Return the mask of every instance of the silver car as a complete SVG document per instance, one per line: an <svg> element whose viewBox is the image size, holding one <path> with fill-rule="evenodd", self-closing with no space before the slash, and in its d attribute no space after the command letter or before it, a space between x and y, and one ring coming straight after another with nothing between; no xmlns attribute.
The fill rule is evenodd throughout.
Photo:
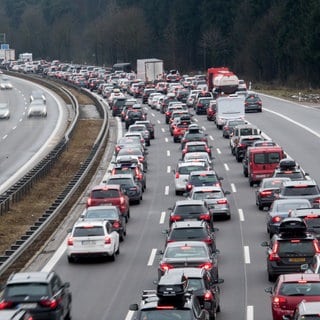
<svg viewBox="0 0 320 320"><path fill-rule="evenodd" d="M10 112L9 108L8 103L0 103L0 119L9 119L10 117Z"/></svg>
<svg viewBox="0 0 320 320"><path fill-rule="evenodd" d="M186 190L186 183L188 179L190 173L194 171L199 171L208 170L209 168L206 162L179 162L176 169L174 172L175 176L174 177L175 189L175 193L176 195L183 194Z"/></svg>
<svg viewBox="0 0 320 320"><path fill-rule="evenodd" d="M28 109L28 117L38 116L42 117L46 117L47 115L47 110L46 106L41 99L36 99L31 102Z"/></svg>

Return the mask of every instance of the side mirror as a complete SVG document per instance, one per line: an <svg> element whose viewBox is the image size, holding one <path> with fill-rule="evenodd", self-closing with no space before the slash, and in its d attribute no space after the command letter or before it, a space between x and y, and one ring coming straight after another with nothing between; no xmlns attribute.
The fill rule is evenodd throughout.
<svg viewBox="0 0 320 320"><path fill-rule="evenodd" d="M134 311L140 310L139 309L138 304L132 304L129 306L129 310Z"/></svg>
<svg viewBox="0 0 320 320"><path fill-rule="evenodd" d="M163 231L162 229L162 234L168 234L169 232L169 230L168 229L164 229Z"/></svg>
<svg viewBox="0 0 320 320"><path fill-rule="evenodd" d="M219 230L219 228L215 227L214 226L211 230L214 232L220 231Z"/></svg>
<svg viewBox="0 0 320 320"><path fill-rule="evenodd" d="M272 294L273 290L272 291L272 287L268 287L263 290L267 293L268 293Z"/></svg>
<svg viewBox="0 0 320 320"><path fill-rule="evenodd" d="M70 286L70 282L65 282L63 285L64 288L69 288Z"/></svg>
<svg viewBox="0 0 320 320"><path fill-rule="evenodd" d="M269 247L270 245L271 244L267 241L265 241L260 244L262 247Z"/></svg>
<svg viewBox="0 0 320 320"><path fill-rule="evenodd" d="M70 229L67 229L67 233L70 234L72 231L71 227Z"/></svg>
<svg viewBox="0 0 320 320"><path fill-rule="evenodd" d="M224 279L219 278L219 279L214 280L213 283L216 284L220 284L224 283Z"/></svg>
<svg viewBox="0 0 320 320"><path fill-rule="evenodd" d="M224 191L224 194L227 195L231 194L231 192L229 191Z"/></svg>
<svg viewBox="0 0 320 320"><path fill-rule="evenodd" d="M224 180L224 178L222 177L218 177L218 180Z"/></svg>

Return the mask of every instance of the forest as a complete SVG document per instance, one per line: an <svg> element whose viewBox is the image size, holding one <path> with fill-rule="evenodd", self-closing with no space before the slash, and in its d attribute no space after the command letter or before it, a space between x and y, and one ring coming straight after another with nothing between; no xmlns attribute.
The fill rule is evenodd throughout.
<svg viewBox="0 0 320 320"><path fill-rule="evenodd" d="M33 52L33 57L51 60L56 59L67 62L92 64L110 66L117 62L131 62L134 66L136 59L151 58L164 59L165 69L177 68L181 73L204 72L208 67L219 66L227 66L242 77L253 80L294 86L298 84L316 88L320 79L320 0L85 0L0 0L0 34L6 34L6 42L19 53L24 52Z"/></svg>

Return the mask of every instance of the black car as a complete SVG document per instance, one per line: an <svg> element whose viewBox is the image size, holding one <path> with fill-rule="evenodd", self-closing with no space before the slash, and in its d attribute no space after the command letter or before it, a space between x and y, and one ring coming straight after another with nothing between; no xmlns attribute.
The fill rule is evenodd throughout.
<svg viewBox="0 0 320 320"><path fill-rule="evenodd" d="M134 124L137 121L141 121L146 119L146 117L145 113L141 110L135 110L131 109L133 110L128 110L128 111L125 118L125 128L128 129L130 125Z"/></svg>
<svg viewBox="0 0 320 320"><path fill-rule="evenodd" d="M214 280L211 275L207 270L199 268L178 268L168 270L166 274L160 279L160 283L167 278L177 275L184 275L187 279L187 290L191 291L198 299L202 308L208 311L211 319L216 319L217 312L221 312L220 301L220 288L218 284L224 283L224 279L220 279Z"/></svg>
<svg viewBox="0 0 320 320"><path fill-rule="evenodd" d="M0 306L1 309L15 309L20 308L27 309L31 314L33 320L50 320L71 319L71 310L72 296L69 290L70 283L62 281L58 274L52 271L48 272L20 272L12 274L7 281L5 285Z"/></svg>
<svg viewBox="0 0 320 320"><path fill-rule="evenodd" d="M187 267L203 268L209 272L215 281L219 278L218 274L218 263L217 252L212 253L211 249L202 241L179 241L168 243L163 253L162 258L159 263L158 270L158 280L170 269L176 268Z"/></svg>
<svg viewBox="0 0 320 320"><path fill-rule="evenodd" d="M120 97L113 99L112 108L112 115L115 116L121 116L121 113L125 105L126 99L126 98Z"/></svg>
<svg viewBox="0 0 320 320"><path fill-rule="evenodd" d="M286 218L281 223L279 227L279 234L275 234L271 239L270 242L264 242L260 245L267 248L267 263L268 281L275 281L280 274L297 273L301 272L301 265L306 264L310 265L313 260L313 256L317 253L319 253L319 245L317 239L312 234L308 233L306 224L301 218Z"/></svg>
<svg viewBox="0 0 320 320"><path fill-rule="evenodd" d="M170 229L164 230L164 232L167 236L166 237L166 244L177 241L192 241L196 240L205 242L214 253L216 250L216 243L215 234L213 231L219 230L215 228L212 230L206 221L177 221L172 224Z"/></svg>
<svg viewBox="0 0 320 320"><path fill-rule="evenodd" d="M245 98L245 112L249 112L253 111L262 112L262 101L258 94L254 92L248 92Z"/></svg>
<svg viewBox="0 0 320 320"><path fill-rule="evenodd" d="M137 203L139 204L142 199L142 187L140 183L136 182L131 174L118 174L109 177L106 182L106 184L118 185L122 186L121 187L125 192L129 199L130 203Z"/></svg>
<svg viewBox="0 0 320 320"><path fill-rule="evenodd" d="M202 308L199 299L190 292L187 291L188 280L184 275L178 274L180 275L170 275L165 277L160 280L157 286L157 290L143 290L142 299L140 305L136 304L132 304L129 308L131 311L135 311L134 320L157 320L163 319L178 320L182 319L195 320L209 320L209 315L208 311Z"/></svg>
<svg viewBox="0 0 320 320"><path fill-rule="evenodd" d="M263 139L261 135L254 135L252 136L241 136L238 143L235 147L234 150L234 154L236 158L237 161L240 162L242 161L245 155L246 151L248 147L252 146L253 143L258 140L262 140Z"/></svg>
<svg viewBox="0 0 320 320"><path fill-rule="evenodd" d="M200 129L198 125L192 124L190 124L188 129L185 133L183 137L181 139L181 149L182 151L185 147L185 145L187 142L194 141L204 141L208 144L207 134L206 134Z"/></svg>

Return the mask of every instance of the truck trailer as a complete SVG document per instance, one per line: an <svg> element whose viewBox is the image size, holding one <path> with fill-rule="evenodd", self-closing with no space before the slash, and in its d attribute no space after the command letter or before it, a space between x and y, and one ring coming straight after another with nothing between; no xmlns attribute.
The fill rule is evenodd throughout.
<svg viewBox="0 0 320 320"><path fill-rule="evenodd" d="M154 58L150 58L146 59L138 59L137 62L137 78L145 82L153 82L157 80L161 80L163 77L163 60L158 59Z"/></svg>

